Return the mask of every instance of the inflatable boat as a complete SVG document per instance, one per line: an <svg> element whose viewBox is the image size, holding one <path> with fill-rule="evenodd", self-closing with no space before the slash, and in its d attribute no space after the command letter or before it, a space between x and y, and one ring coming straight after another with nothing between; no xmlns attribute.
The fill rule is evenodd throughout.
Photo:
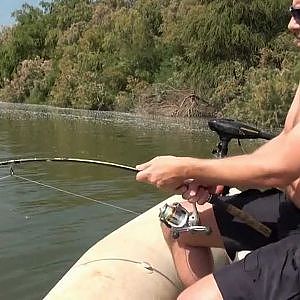
<svg viewBox="0 0 300 300"><path fill-rule="evenodd" d="M113 232L90 248L74 265L53 288L44 299L46 300L67 299L73 300L126 299L134 300L143 299L152 299L167 300L176 299L176 296L181 292L182 287L175 270L170 252L163 238L158 217L159 209L166 203L178 202L182 200L180 196L173 196L142 214ZM229 262L224 250L222 249L212 249L216 269Z"/></svg>

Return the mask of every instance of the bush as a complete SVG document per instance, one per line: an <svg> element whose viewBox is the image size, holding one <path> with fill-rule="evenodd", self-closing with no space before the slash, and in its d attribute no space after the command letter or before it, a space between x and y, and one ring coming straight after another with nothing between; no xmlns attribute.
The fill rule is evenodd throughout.
<svg viewBox="0 0 300 300"><path fill-rule="evenodd" d="M295 59L289 58L291 59L282 61L280 68L265 67L257 68L251 68L247 73L245 77L245 84L232 89L235 96L231 98L234 99L226 105L223 111L225 115L248 121L257 125L263 125L267 127L282 127L287 113L292 101L298 85L299 75L296 74L299 73ZM262 59L267 59L263 54Z"/></svg>
<svg viewBox="0 0 300 300"><path fill-rule="evenodd" d="M52 62L49 60L45 60L40 58L36 58L32 60L25 60L20 64L16 73L13 77L11 81L7 80L4 83L4 87L0 91L0 100L10 102L33 103L44 103L51 89L51 80L49 80L51 76L52 68Z"/></svg>

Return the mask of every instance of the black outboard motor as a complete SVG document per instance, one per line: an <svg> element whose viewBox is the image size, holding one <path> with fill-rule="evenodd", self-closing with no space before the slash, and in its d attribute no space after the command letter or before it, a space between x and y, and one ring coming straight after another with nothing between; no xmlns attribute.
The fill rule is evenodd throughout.
<svg viewBox="0 0 300 300"><path fill-rule="evenodd" d="M231 139L237 139L239 144L241 139L264 139L269 140L275 137L275 135L264 132L256 128L241 122L230 119L210 119L208 123L209 128L214 131L218 134L220 140L216 149L212 151L214 155L219 158L225 157L228 153L228 145ZM230 187L226 186L223 190L223 195L226 195L229 191Z"/></svg>
<svg viewBox="0 0 300 300"><path fill-rule="evenodd" d="M275 135L264 132L256 128L241 122L230 119L210 119L208 123L209 128L217 133L220 139L217 149L213 153L218 157L223 157L227 155L228 151L228 145L231 140L235 138L239 141L241 139L264 139L269 140L275 137Z"/></svg>

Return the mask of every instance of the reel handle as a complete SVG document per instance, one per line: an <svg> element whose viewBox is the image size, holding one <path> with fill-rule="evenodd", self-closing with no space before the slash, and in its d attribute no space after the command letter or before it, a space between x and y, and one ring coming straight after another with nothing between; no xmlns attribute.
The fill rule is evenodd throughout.
<svg viewBox="0 0 300 300"><path fill-rule="evenodd" d="M203 234L208 235L212 232L211 231L210 227L202 225L198 225L196 226L191 226L179 228L172 228L172 235L174 239L177 239L179 237L180 233L185 232L190 232L193 234L198 232Z"/></svg>

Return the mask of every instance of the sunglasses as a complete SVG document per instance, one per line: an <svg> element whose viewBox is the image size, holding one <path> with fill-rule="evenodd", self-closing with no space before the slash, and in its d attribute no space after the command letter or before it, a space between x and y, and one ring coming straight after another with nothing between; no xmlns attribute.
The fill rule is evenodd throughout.
<svg viewBox="0 0 300 300"><path fill-rule="evenodd" d="M300 8L295 8L292 6L290 6L289 11L293 18L297 20L300 20Z"/></svg>

